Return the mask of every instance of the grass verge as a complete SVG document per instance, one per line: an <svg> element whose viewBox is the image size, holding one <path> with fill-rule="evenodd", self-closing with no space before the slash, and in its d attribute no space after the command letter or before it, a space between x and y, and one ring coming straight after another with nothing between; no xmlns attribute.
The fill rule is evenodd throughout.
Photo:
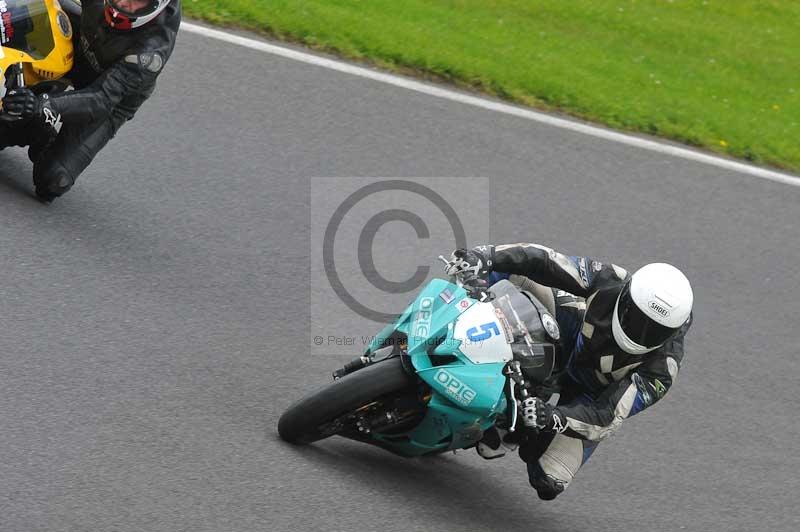
<svg viewBox="0 0 800 532"><path fill-rule="evenodd" d="M529 106L560 111L620 129L657 135L731 155L796 171L800 170L800 35L800 2L770 0L421 0L184 0L184 14L217 24L237 26L389 68L443 79Z"/></svg>

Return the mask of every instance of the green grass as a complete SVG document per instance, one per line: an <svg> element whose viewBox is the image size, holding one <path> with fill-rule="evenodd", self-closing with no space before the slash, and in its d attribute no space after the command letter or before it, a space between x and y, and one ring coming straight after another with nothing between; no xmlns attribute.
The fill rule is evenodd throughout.
<svg viewBox="0 0 800 532"><path fill-rule="evenodd" d="M239 26L393 69L443 79L538 108L555 109L617 128L662 136L766 164L800 171L800 2L787 0L275 0L184 0L185 14L219 24Z"/></svg>

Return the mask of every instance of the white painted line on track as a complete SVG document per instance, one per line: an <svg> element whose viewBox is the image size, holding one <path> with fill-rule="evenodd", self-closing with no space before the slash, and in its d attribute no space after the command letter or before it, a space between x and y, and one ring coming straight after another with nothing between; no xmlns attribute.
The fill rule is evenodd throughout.
<svg viewBox="0 0 800 532"><path fill-rule="evenodd" d="M800 177L743 163L672 145L609 130L561 118L524 108L458 92L441 87L327 58L195 24L182 22L181 30L267 53L384 83L433 96L529 120L648 150L703 163L764 179L789 185L800 187Z"/></svg>

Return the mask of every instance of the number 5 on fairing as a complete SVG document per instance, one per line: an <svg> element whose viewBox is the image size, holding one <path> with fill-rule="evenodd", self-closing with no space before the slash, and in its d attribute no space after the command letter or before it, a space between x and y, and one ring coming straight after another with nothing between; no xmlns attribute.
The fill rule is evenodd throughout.
<svg viewBox="0 0 800 532"><path fill-rule="evenodd" d="M487 340L493 335L499 335L500 333L496 322L491 322L482 325L479 327L473 327L467 330L467 336L470 341L475 342L481 342ZM479 335L478 333L479 328L483 332Z"/></svg>

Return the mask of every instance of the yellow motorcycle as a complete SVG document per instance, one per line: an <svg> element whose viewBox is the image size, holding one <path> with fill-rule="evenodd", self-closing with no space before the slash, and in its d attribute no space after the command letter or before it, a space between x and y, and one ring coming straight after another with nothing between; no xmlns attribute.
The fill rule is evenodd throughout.
<svg viewBox="0 0 800 532"><path fill-rule="evenodd" d="M40 93L64 90L68 87L68 82L63 79L73 66L74 52L72 39L73 30L70 18L64 10L58 0L0 0L0 100L10 90L27 87L35 92ZM13 121L17 118L4 113L0 106L0 118Z"/></svg>

